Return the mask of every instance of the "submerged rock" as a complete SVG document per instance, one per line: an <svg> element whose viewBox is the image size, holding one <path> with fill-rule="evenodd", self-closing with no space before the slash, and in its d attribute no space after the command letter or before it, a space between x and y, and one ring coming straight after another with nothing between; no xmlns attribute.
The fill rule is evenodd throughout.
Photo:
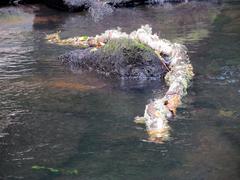
<svg viewBox="0 0 240 180"><path fill-rule="evenodd" d="M93 49L89 48L76 50L65 54L59 57L63 64L67 65L74 69L79 69L85 71L95 71L106 76L117 78L126 79L159 79L163 77L166 73L166 69L153 50L147 46L134 40L126 39L115 39L109 41L105 46L99 49Z"/></svg>

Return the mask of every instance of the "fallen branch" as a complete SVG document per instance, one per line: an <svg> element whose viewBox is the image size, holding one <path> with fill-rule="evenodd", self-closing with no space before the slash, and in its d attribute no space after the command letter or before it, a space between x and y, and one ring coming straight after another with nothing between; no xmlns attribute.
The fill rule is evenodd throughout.
<svg viewBox="0 0 240 180"><path fill-rule="evenodd" d="M60 45L71 45L79 47L89 47L100 48L105 45L108 41L112 39L125 38L136 40L152 48L155 52L168 71L165 76L165 80L169 88L164 97L154 99L151 103L147 104L145 110L144 117L141 118L137 117L134 122L145 122L147 131L149 135L149 141L159 143L161 143L169 139L170 133L169 134L170 128L168 124L168 119L176 115L176 110L181 104L182 99L187 93L187 89L189 86L190 82L194 75L192 66L190 62L189 58L187 54L187 50L185 46L176 43L172 43L169 41L164 39L160 39L156 34L152 34L152 30L149 25L145 25L139 29L129 34L123 32L119 29L113 30L106 30L103 34L92 37L88 37L84 36L72 38L61 40L58 33L53 34L46 37L49 42L56 43ZM161 55L164 55L168 57L169 61L167 63Z"/></svg>

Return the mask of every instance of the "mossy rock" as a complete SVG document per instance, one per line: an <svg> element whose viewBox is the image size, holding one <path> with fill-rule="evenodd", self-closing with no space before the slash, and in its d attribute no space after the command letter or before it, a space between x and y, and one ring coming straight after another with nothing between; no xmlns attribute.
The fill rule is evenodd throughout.
<svg viewBox="0 0 240 180"><path fill-rule="evenodd" d="M116 78L127 79L161 79L166 72L165 66L161 62L153 50L147 46L135 40L123 39L110 40L104 47L92 52L92 49L81 49L70 52L63 55L59 57L63 63L68 65L72 68L76 69L78 68L82 70L89 71L95 71L101 74L112 77Z"/></svg>
<svg viewBox="0 0 240 180"><path fill-rule="evenodd" d="M115 39L111 40L101 49L104 53L108 53L113 54L117 52L122 49L125 49L125 54L129 56L132 56L133 53L139 53L145 51L153 52L153 50L149 47L141 43L136 40L126 39L127 38L122 38L120 39Z"/></svg>

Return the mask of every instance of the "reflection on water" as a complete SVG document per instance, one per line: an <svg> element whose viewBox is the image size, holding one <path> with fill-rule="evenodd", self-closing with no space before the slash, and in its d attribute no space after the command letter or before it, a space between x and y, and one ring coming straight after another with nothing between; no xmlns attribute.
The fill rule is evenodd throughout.
<svg viewBox="0 0 240 180"><path fill-rule="evenodd" d="M240 33L240 3L224 3L220 5L208 3L193 3L180 4L161 7L141 7L130 9L116 9L113 16L106 16L104 20L95 23L86 12L72 14L62 13L39 6L20 8L4 8L0 9L0 130L0 179L175 179L239 179L239 128L240 66L239 62ZM70 47L60 47L44 42L45 33L49 34L61 30L64 37L70 37L81 34L94 35L111 28L122 27L127 33L137 28L142 24L149 24L153 26L153 30L165 38L187 44L196 74L193 85L178 112L177 116L170 124L172 131L171 141L164 144L154 144L141 141L146 138L145 127L134 124L133 120L136 115L140 115L149 99L164 93L165 88L161 83L153 82L146 84L136 84L129 82L116 82L90 75L82 75L64 68L58 61L56 57L71 49ZM42 171L31 171L34 165L64 169L78 169L79 175L57 175Z"/></svg>

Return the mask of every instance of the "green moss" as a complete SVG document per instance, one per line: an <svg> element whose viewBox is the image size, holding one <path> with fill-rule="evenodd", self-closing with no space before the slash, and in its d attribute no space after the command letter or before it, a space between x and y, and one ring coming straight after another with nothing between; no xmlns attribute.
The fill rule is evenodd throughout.
<svg viewBox="0 0 240 180"><path fill-rule="evenodd" d="M42 166L34 165L33 167L32 165L32 170L37 171L44 171L51 174L56 174L56 175L60 174L69 175L78 175L78 170L76 169L61 169L53 168Z"/></svg>
<svg viewBox="0 0 240 180"><path fill-rule="evenodd" d="M109 58L113 58L114 57L116 59L123 58L125 62L132 65L137 63L140 61L148 61L157 55L155 54L154 50L144 44L139 42L140 41L124 38L120 38L122 39L113 39L108 41L105 46L104 46L97 52L99 55L100 56L108 62Z"/></svg>
<svg viewBox="0 0 240 180"><path fill-rule="evenodd" d="M118 39L113 39L109 41L108 42L103 48L103 51L106 53L112 53L119 50L119 49L123 49L135 51L135 50L142 51L149 51L153 52L153 50L149 47L144 44L139 42L140 41L134 40L133 40L125 38L122 38Z"/></svg>
<svg viewBox="0 0 240 180"><path fill-rule="evenodd" d="M142 43L136 40L134 40L136 47L143 50L149 51L153 51L153 49Z"/></svg>

